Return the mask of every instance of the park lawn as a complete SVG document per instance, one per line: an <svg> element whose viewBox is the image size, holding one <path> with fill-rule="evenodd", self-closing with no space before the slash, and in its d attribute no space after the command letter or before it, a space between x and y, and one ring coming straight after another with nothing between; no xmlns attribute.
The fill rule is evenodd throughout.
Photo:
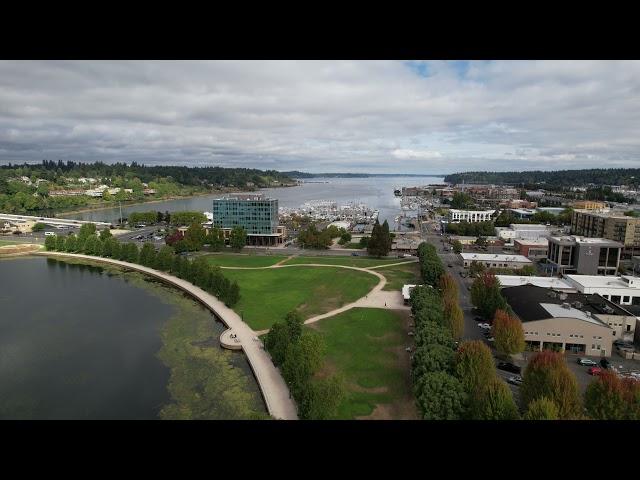
<svg viewBox="0 0 640 480"><path fill-rule="evenodd" d="M403 312L372 308L354 308L337 315L307 326L324 336L326 346L325 369L319 375L336 373L342 375L346 384L346 397L338 408L337 419L354 419L358 417L397 419L408 419L417 418L409 371L410 366L409 355L404 349L410 344L406 330L407 314Z"/></svg>
<svg viewBox="0 0 640 480"><path fill-rule="evenodd" d="M420 268L419 263L414 262L401 265L397 265L375 269L378 272L385 276L387 282L383 290L391 291L396 290L401 290L404 284L411 284L415 285L421 283Z"/></svg>
<svg viewBox="0 0 640 480"><path fill-rule="evenodd" d="M224 270L224 275L231 280L236 280L240 288L240 301L234 306L234 310L243 317L244 321L252 328L256 330L268 329L277 321L283 320L288 312L297 309L305 319L328 312L363 297L378 283L379 279L369 273L345 269L304 267L289 267L257 270Z"/></svg>
<svg viewBox="0 0 640 480"><path fill-rule="evenodd" d="M18 244L18 242L8 241L4 240L0 240L0 246L13 245Z"/></svg>
<svg viewBox="0 0 640 480"><path fill-rule="evenodd" d="M297 256L283 263L287 265L314 263L318 264L339 265L359 267L363 268L400 262L403 260L398 258L390 259L380 259L373 257L334 256Z"/></svg>
<svg viewBox="0 0 640 480"><path fill-rule="evenodd" d="M225 267L264 267L273 265L288 257L279 255L271 255L221 254L209 254L204 256L210 264Z"/></svg>

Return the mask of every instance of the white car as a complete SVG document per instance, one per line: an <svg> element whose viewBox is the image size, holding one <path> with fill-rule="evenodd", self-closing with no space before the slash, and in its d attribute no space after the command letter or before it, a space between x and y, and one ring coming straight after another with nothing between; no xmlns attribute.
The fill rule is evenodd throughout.
<svg viewBox="0 0 640 480"><path fill-rule="evenodd" d="M593 360L586 358L579 358L578 361L579 364L585 366L596 366L599 364Z"/></svg>
<svg viewBox="0 0 640 480"><path fill-rule="evenodd" d="M491 329L491 325L487 323L478 323L478 326L482 329L486 330L490 330Z"/></svg>

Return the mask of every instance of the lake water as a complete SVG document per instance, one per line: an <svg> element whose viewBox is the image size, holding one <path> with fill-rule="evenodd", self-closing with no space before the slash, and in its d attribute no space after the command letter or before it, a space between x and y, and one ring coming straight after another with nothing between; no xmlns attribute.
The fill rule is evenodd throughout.
<svg viewBox="0 0 640 480"><path fill-rule="evenodd" d="M340 204L351 202L362 202L379 211L380 224L386 219L393 230L394 220L401 211L399 198L394 196L394 190L404 187L423 185L444 182L443 177L425 176L421 177L398 176L389 177L345 178L318 178L306 179L307 183L294 187L271 188L261 190L265 195L279 200L279 206L286 207L297 207L308 201L319 200L335 201ZM122 214L125 218L129 212L136 211L140 212L145 211L212 211L212 200L220 195L207 195L197 197L122 207ZM60 214L61 217L83 220L118 222L121 210L117 207L109 209L70 215Z"/></svg>
<svg viewBox="0 0 640 480"><path fill-rule="evenodd" d="M133 284L126 273L111 275L100 267L69 263L40 257L27 257L0 260L0 419L156 419L161 408L171 400L167 388L170 371L157 356L162 346L160 334L163 324L177 311L174 306L149 290ZM257 386L243 354L233 357L257 391ZM210 314L215 343L224 326Z"/></svg>

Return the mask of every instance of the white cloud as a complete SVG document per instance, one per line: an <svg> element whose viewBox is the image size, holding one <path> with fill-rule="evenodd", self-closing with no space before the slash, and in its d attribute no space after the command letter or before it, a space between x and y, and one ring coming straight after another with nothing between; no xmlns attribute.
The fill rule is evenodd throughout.
<svg viewBox="0 0 640 480"><path fill-rule="evenodd" d="M4 62L0 62L0 162L38 161L44 158L83 161L136 161L148 163L190 163L306 170L311 171L352 171L365 169L370 172L439 173L471 169L510 170L545 168L575 168L610 165L637 166L640 141L640 61L592 62L528 61L472 62L463 74L448 62L425 62L426 77L402 61L344 61L88 62Z"/></svg>

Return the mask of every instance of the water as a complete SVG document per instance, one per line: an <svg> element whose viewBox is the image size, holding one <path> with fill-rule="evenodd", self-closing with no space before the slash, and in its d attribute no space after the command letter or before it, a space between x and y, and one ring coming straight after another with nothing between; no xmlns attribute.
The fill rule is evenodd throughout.
<svg viewBox="0 0 640 480"><path fill-rule="evenodd" d="M38 257L0 260L0 419L156 419L161 408L171 400L167 388L170 371L157 356L162 346L160 332L164 324L176 312L176 307L162 300L148 288L142 288L127 280L129 274L108 275L102 268L69 263ZM237 358L254 384L246 358L240 354ZM211 316L215 338L225 328Z"/></svg>
<svg viewBox="0 0 640 480"><path fill-rule="evenodd" d="M400 189L404 186L414 186L444 182L443 177L412 177L399 175L391 177L345 178L313 178L307 180L313 182L329 182L327 183L306 183L300 186L272 188L261 190L265 195L279 200L279 206L286 207L298 207L306 202L314 200L323 200L334 201L340 204L351 202L364 203L371 207L380 211L379 216L380 224L386 219L391 227L394 228L395 217L401 213L400 198L394 196L394 189ZM123 206L122 213L125 218L129 212L136 211L212 211L212 199L220 196L216 194L183 199L127 206ZM60 216L73 219L112 222L119 222L120 211L117 207L109 209L70 215L61 214Z"/></svg>

